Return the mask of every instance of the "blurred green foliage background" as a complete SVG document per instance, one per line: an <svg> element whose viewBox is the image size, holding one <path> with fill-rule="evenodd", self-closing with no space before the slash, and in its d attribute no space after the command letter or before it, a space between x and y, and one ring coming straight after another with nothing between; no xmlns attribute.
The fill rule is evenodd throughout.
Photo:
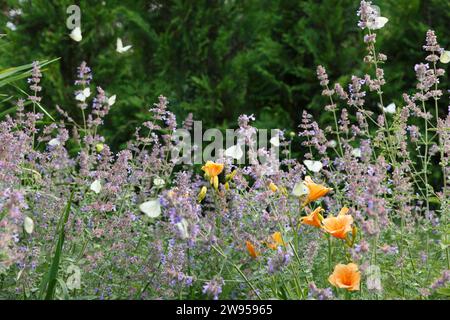
<svg viewBox="0 0 450 320"><path fill-rule="evenodd" d="M295 129L299 122L302 110L306 109L324 124L328 121L315 72L316 66L322 63L327 69L331 80L346 86L352 73L361 75L369 71L362 60L365 53L362 30L357 27L357 0L153 0L107 0L103 1L47 0L1 0L0 33L8 34L0 42L0 69L29 63L34 60L62 58L50 66L44 75L43 103L50 112L57 103L76 117L77 111L73 93L76 68L84 59L92 69L95 83L118 97L105 126L104 133L115 148L130 138L136 125L150 116L147 111L160 94L166 95L180 122L191 111L195 119L204 121L204 126L234 127L239 113L255 113L258 127ZM435 28L441 46L449 48L450 0L384 0L374 2L389 19L388 25L377 33L379 50L389 56L384 73L389 84L384 89L388 100L402 104L401 93L409 91L414 83L414 64L424 60L425 55L422 50L426 29ZM67 7L72 4L80 5L83 39L79 44L69 38L66 26ZM133 49L123 54L116 53L116 40L119 36L126 44L133 44ZM10 10L20 8L24 12L19 16L11 17ZM13 31L6 26L9 21L17 28ZM372 99L372 108L376 109L376 99Z"/></svg>

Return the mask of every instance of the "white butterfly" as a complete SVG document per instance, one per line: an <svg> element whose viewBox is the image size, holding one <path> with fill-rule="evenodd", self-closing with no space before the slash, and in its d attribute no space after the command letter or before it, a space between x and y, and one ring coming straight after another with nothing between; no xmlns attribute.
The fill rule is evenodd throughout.
<svg viewBox="0 0 450 320"><path fill-rule="evenodd" d="M332 148L335 148L337 146L337 142L335 140L331 140L328 142L328 146Z"/></svg>
<svg viewBox="0 0 450 320"><path fill-rule="evenodd" d="M158 188L163 186L165 185L165 181L159 177L156 177L153 181L153 185Z"/></svg>
<svg viewBox="0 0 450 320"><path fill-rule="evenodd" d="M292 194L297 197L301 197L309 194L309 190L306 185L305 185L303 181L302 181L295 184L293 189Z"/></svg>
<svg viewBox="0 0 450 320"><path fill-rule="evenodd" d="M151 218L155 218L161 215L161 208L160 203L158 199L153 199L143 203L138 208L147 216Z"/></svg>
<svg viewBox="0 0 450 320"><path fill-rule="evenodd" d="M60 145L60 141L56 138L52 139L48 142L49 147L50 146L53 147L59 146Z"/></svg>
<svg viewBox="0 0 450 320"><path fill-rule="evenodd" d="M391 103L386 107L381 106L381 104L378 105L382 107L382 108L385 113L394 114L396 113L396 107L395 103Z"/></svg>
<svg viewBox="0 0 450 320"><path fill-rule="evenodd" d="M270 139L270 143L275 147L279 147L280 143L279 136L277 135L275 136Z"/></svg>
<svg viewBox="0 0 450 320"><path fill-rule="evenodd" d="M98 179L94 181L90 186L90 190L96 193L97 194L101 193L102 187L100 180L98 180Z"/></svg>
<svg viewBox="0 0 450 320"><path fill-rule="evenodd" d="M441 54L440 58L440 62L446 64L450 62L450 51L443 51Z"/></svg>
<svg viewBox="0 0 450 320"><path fill-rule="evenodd" d="M110 107L115 104L116 100L116 95L114 95L108 98L108 104Z"/></svg>
<svg viewBox="0 0 450 320"><path fill-rule="evenodd" d="M124 53L133 47L130 45L124 47L121 38L117 38L116 47L116 51L119 53Z"/></svg>
<svg viewBox="0 0 450 320"><path fill-rule="evenodd" d="M91 94L90 88L85 88L85 89L81 91L76 95L75 99L79 101L84 102Z"/></svg>
<svg viewBox="0 0 450 320"><path fill-rule="evenodd" d="M225 150L225 156L233 158L237 160L241 159L243 155L243 152L240 145L238 144L230 147Z"/></svg>
<svg viewBox="0 0 450 320"><path fill-rule="evenodd" d="M16 25L13 23L9 21L8 21L6 25L7 29L8 28L12 31L16 31L17 29Z"/></svg>
<svg viewBox="0 0 450 320"><path fill-rule="evenodd" d="M316 173L320 171L323 167L323 166L322 162L319 161L305 160L303 162L308 169L309 170Z"/></svg>
<svg viewBox="0 0 450 320"><path fill-rule="evenodd" d="M181 238L183 239L187 239L189 236L188 227L188 223L186 219L182 218L182 220L176 224L177 227L180 233Z"/></svg>
<svg viewBox="0 0 450 320"><path fill-rule="evenodd" d="M82 39L82 35L80 27L75 27L77 28L74 28L70 34L69 33L70 38L77 42L80 42Z"/></svg>
<svg viewBox="0 0 450 320"><path fill-rule="evenodd" d="M379 16L381 17L376 17L373 22L369 22L367 25L369 29L373 30L377 30L383 28L388 21L389 21L388 18Z"/></svg>
<svg viewBox="0 0 450 320"><path fill-rule="evenodd" d="M352 155L355 157L360 158L361 156L361 149L359 148L354 148L352 151Z"/></svg>
<svg viewBox="0 0 450 320"><path fill-rule="evenodd" d="M81 288L81 271L79 267L75 265L71 264L67 269L66 273L70 274L66 281L67 288L70 290L79 289Z"/></svg>
<svg viewBox="0 0 450 320"><path fill-rule="evenodd" d="M34 222L30 217L26 216L24 220L24 228L26 232L26 233L30 234L33 233L34 227Z"/></svg>

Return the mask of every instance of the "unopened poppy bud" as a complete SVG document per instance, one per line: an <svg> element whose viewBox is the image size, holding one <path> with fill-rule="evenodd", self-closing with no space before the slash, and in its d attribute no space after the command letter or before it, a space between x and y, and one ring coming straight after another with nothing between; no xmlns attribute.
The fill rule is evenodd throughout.
<svg viewBox="0 0 450 320"><path fill-rule="evenodd" d="M213 179L213 185L215 190L218 190L219 182L218 176L214 176Z"/></svg>
<svg viewBox="0 0 450 320"><path fill-rule="evenodd" d="M289 134L291 138L294 138L296 135L297 134L293 131L292 130Z"/></svg>
<svg viewBox="0 0 450 320"><path fill-rule="evenodd" d="M102 152L104 149L104 144L100 143L99 143L95 146L97 153L98 153Z"/></svg>
<svg viewBox="0 0 450 320"><path fill-rule="evenodd" d="M278 189L278 187L272 182L271 182L268 187L269 187L269 188L272 192L276 192Z"/></svg>
<svg viewBox="0 0 450 320"><path fill-rule="evenodd" d="M207 187L205 186L203 186L200 191L198 195L198 199L197 199L199 203L203 201L203 200L206 196L207 191Z"/></svg>
<svg viewBox="0 0 450 320"><path fill-rule="evenodd" d="M229 182L226 182L224 185L226 190L229 190L230 186L229 188Z"/></svg>
<svg viewBox="0 0 450 320"><path fill-rule="evenodd" d="M353 226L352 231L352 248L354 244L355 243L358 230L359 229L355 226Z"/></svg>
<svg viewBox="0 0 450 320"><path fill-rule="evenodd" d="M358 232L358 230L356 226L353 226L352 229L352 239L350 240L348 236L346 240L348 246L352 248L353 247L356 240L357 230Z"/></svg>

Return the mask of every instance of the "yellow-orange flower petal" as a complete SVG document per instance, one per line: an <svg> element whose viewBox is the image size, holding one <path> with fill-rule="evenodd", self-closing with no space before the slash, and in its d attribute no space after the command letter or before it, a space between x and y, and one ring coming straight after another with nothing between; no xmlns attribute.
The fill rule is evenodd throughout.
<svg viewBox="0 0 450 320"><path fill-rule="evenodd" d="M266 243L269 248L275 250L280 246L280 245L285 246L285 243L282 237L282 236L281 232L274 232L270 237L269 241Z"/></svg>
<svg viewBox="0 0 450 320"><path fill-rule="evenodd" d="M342 210L338 216L334 217L335 216L328 217L322 221L323 229L331 235L337 238L342 239L346 239L347 233L352 231L353 216L346 214L341 212L348 212L348 208L347 210ZM345 209L347 208L342 208Z"/></svg>
<svg viewBox="0 0 450 320"><path fill-rule="evenodd" d="M224 168L224 164L216 163L215 163L211 161L207 161L205 165L201 168L208 176L210 178L212 178L218 176L222 172Z"/></svg>
<svg viewBox="0 0 450 320"><path fill-rule="evenodd" d="M349 209L348 207L344 207L340 210L339 215L344 215L348 214L349 210Z"/></svg>
<svg viewBox="0 0 450 320"><path fill-rule="evenodd" d="M329 192L333 190L332 188L328 188L322 185L314 183L310 176L306 176L304 180L304 185L308 188L309 192L303 204L303 207L311 202L315 201L326 195Z"/></svg>
<svg viewBox="0 0 450 320"><path fill-rule="evenodd" d="M316 227L321 227L321 222L323 219L321 212L324 211L321 207L318 207L312 212L310 214L306 216L301 218L301 223L304 224L310 225Z"/></svg>
<svg viewBox="0 0 450 320"><path fill-rule="evenodd" d="M328 281L334 286L338 288L342 288L351 291L356 291L360 289L360 283L361 275L356 264L352 263L346 264L348 265L340 264L336 265L332 274L329 276Z"/></svg>
<svg viewBox="0 0 450 320"><path fill-rule="evenodd" d="M275 192L279 189L278 188L273 182L270 182L269 186L268 184L269 189L273 192Z"/></svg>
<svg viewBox="0 0 450 320"><path fill-rule="evenodd" d="M246 241L246 246L249 253L252 258L257 258L259 254L256 250L254 246L250 241Z"/></svg>

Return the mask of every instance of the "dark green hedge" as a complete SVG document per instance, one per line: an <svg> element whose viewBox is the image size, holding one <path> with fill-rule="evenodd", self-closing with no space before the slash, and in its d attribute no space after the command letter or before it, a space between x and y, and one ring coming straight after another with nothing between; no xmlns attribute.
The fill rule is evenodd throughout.
<svg viewBox="0 0 450 320"><path fill-rule="evenodd" d="M319 63L326 67L332 80L346 84L351 73L361 74L368 71L362 61L365 51L361 31L357 27L356 10L360 2L353 0L294 1L290 0L182 0L160 1L128 0L94 1L55 0L11 1L1 4L0 31L8 35L0 41L0 68L28 63L32 61L62 57L45 74L43 103L52 111L56 103L76 114L72 90L76 66L85 59L94 71L94 83L103 87L111 94L117 94L118 101L108 119L105 133L117 146L129 137L137 123L149 116L147 110L160 94L166 95L178 117L182 118L190 112L210 126L234 126L240 113L255 113L260 127L296 128L302 109L306 108L323 122L327 121L314 70ZM442 46L449 48L450 1L434 0L385 0L375 2L390 20L386 27L380 31L378 38L381 50L389 56L385 69L389 85L384 88L387 95L401 104L401 93L410 88L414 80L413 66L425 57L421 49L427 28L434 28ZM75 2L82 10L83 41L77 44L68 37L66 8ZM22 7L23 15L13 20L18 30L10 31L6 26L8 9ZM134 45L132 52L121 55L114 50L117 36Z"/></svg>

